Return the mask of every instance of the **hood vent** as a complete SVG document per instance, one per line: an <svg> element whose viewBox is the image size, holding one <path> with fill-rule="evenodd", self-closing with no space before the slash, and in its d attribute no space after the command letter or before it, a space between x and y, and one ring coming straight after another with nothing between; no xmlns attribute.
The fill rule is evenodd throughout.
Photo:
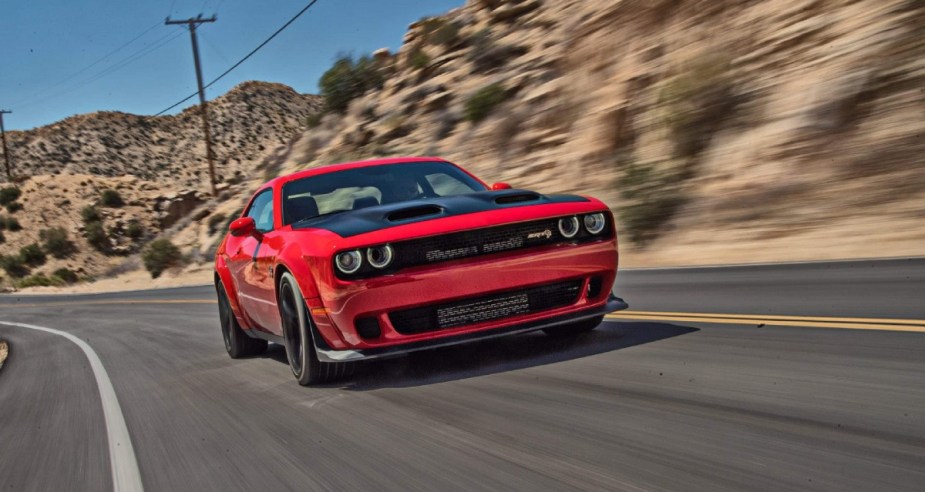
<svg viewBox="0 0 925 492"><path fill-rule="evenodd" d="M387 219L392 222L401 221L423 217L426 216L443 214L443 208L435 205L422 205L424 206L419 206L402 209L388 214Z"/></svg>
<svg viewBox="0 0 925 492"><path fill-rule="evenodd" d="M495 203L500 205L536 201L540 199L540 195L532 192L517 192L519 193L508 194L496 197L494 200Z"/></svg>

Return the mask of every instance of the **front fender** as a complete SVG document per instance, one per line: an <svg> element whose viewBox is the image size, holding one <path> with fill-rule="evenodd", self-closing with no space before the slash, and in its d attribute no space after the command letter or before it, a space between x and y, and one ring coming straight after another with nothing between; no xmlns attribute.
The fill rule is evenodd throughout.
<svg viewBox="0 0 925 492"><path fill-rule="evenodd" d="M286 246L280 253L276 270L276 286L283 271L289 271L293 276L298 284L318 332L323 340L321 345L333 348L342 348L347 346L340 333L333 325L329 317L325 314L320 292L316 279L316 273L312 269L312 264L318 263L303 250L297 242Z"/></svg>
<svg viewBox="0 0 925 492"><path fill-rule="evenodd" d="M304 257L298 243L290 243L278 254L275 278L276 285L278 285L279 279L283 271L288 271L294 276L303 296L307 301L320 298L318 288L315 282L313 273L309 267L308 261Z"/></svg>

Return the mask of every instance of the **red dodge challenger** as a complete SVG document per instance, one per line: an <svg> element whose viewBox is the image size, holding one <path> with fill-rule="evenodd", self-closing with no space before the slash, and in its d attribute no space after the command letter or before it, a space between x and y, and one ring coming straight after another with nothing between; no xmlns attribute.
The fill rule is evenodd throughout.
<svg viewBox="0 0 925 492"><path fill-rule="evenodd" d="M499 183L490 187L461 168L440 158L396 158L324 166L277 178L260 187L237 220L216 253L215 278L224 344L233 359L262 352L269 341L284 344L293 374L303 386L344 376L360 361L540 329L552 335L572 335L595 329L606 313L627 308L626 303L611 294L618 262L615 226L611 212L601 201L584 196L538 194Z"/></svg>

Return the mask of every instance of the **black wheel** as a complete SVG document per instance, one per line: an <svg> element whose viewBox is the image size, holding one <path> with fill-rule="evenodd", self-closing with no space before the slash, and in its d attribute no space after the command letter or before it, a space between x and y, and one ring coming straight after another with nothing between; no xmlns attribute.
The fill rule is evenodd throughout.
<svg viewBox="0 0 925 492"><path fill-rule="evenodd" d="M312 320L307 314L304 300L293 276L286 271L281 277L278 292L278 299L287 356L291 370L301 386L321 383L347 376L354 368L354 364L341 362L337 363L328 363L319 361L313 340L311 326Z"/></svg>
<svg viewBox="0 0 925 492"><path fill-rule="evenodd" d="M596 317L583 320L568 324L561 325L543 329L546 334L552 336L561 337L576 336L593 330L602 323L604 316L602 315Z"/></svg>
<svg viewBox="0 0 925 492"><path fill-rule="evenodd" d="M255 339L250 337L244 333L237 321L233 313L225 290L220 281L216 286L218 299L219 311L222 333L225 347L230 357L234 359L261 354L267 349L267 343L265 340Z"/></svg>

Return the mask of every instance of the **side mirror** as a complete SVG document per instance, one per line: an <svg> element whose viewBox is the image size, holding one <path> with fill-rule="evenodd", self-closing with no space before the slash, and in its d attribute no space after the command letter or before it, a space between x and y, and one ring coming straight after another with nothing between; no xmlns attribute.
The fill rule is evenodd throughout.
<svg viewBox="0 0 925 492"><path fill-rule="evenodd" d="M509 184L502 182L496 182L498 183L494 183L491 187L491 190L495 191L511 189L512 188Z"/></svg>
<svg viewBox="0 0 925 492"><path fill-rule="evenodd" d="M231 223L229 229L232 235L239 237L253 234L256 230L256 225L254 220L252 217L246 216L247 217L242 217L235 220Z"/></svg>

